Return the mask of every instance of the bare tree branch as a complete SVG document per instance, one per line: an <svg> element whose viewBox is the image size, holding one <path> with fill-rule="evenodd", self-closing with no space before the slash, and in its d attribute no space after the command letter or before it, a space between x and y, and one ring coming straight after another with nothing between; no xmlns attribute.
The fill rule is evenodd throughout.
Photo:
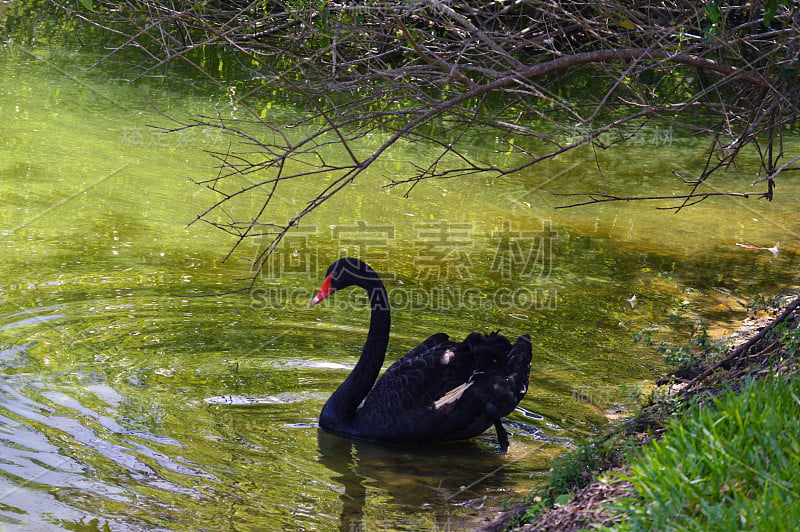
<svg viewBox="0 0 800 532"><path fill-rule="evenodd" d="M675 0L653 3L559 1L503 2L416 0L405 2L290 2L220 1L179 3L154 0L97 1L93 12L76 12L72 3L61 4L65 11L117 38L107 57L135 50L142 61L134 66L133 78L152 75L181 60L228 91L251 118L235 120L205 117L191 122L176 120L171 132L192 128L215 128L231 138L230 148L209 154L218 164L216 176L195 181L218 194L218 200L196 218L232 235L235 241L226 259L248 238L267 235L272 238L255 259L249 286L287 232L336 195L402 141L423 143L436 149L427 160L410 163L408 176L390 179L386 186L407 185L407 195L422 181L489 173L505 176L586 145L597 151L628 141L656 126L675 128L692 136L709 138L704 167L697 175L682 177L688 193L675 196L618 195L605 190L560 195L585 198L562 208L616 201L655 200L676 211L717 196L772 198L776 181L789 172L797 172L800 156L785 153L784 137L800 120L800 40L800 7L781 1L767 18L764 2L713 2L720 10L706 10L703 3ZM745 150L758 153L762 165L752 184L767 183L765 192L707 192L711 179L736 163ZM268 206L297 183L318 178L318 187L288 220L272 219ZM490 132L520 158L502 165L483 161L468 144L476 131ZM299 118L293 123L271 123L248 104L271 95L296 107ZM244 217L231 207L257 192L259 206ZM232 66L228 78L214 71L208 59L212 50ZM380 139L376 146L363 143L369 135ZM607 171L596 156L597 170Z"/></svg>

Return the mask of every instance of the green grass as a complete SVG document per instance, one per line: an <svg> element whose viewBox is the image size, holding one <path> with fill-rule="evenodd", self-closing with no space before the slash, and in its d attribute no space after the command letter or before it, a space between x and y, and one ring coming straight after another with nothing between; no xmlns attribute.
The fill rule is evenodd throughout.
<svg viewBox="0 0 800 532"><path fill-rule="evenodd" d="M632 446L612 432L608 437L600 437L580 442L573 450L554 461L549 480L547 484L532 491L524 501L527 506L527 511L516 519L506 525L506 530L535 520L555 504L567 504L575 492L586 485L592 480L594 472L621 465L622 461L631 451Z"/></svg>
<svg viewBox="0 0 800 532"><path fill-rule="evenodd" d="M760 382L749 382L740 393L726 392L706 407L693 407L678 419L671 422L663 438L640 449L632 460L631 479L640 498L626 501L616 507L626 518L617 530L795 530L800 520L800 378L792 377L770 377Z"/></svg>

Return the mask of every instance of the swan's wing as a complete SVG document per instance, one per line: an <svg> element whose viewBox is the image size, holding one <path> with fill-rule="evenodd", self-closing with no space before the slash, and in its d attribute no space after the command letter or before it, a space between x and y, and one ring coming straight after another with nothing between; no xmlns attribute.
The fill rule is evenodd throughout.
<svg viewBox="0 0 800 532"><path fill-rule="evenodd" d="M408 357L415 357L431 349L437 345L442 344L449 341L449 336L444 333L435 333L407 353L403 358Z"/></svg>
<svg viewBox="0 0 800 532"><path fill-rule="evenodd" d="M472 372L471 354L465 351L463 345L449 340L446 334L440 333L432 336L391 365L377 381L365 399L363 404L380 410L397 410L406 412L429 407L437 400L458 386L466 382Z"/></svg>
<svg viewBox="0 0 800 532"><path fill-rule="evenodd" d="M459 343L447 340L445 335L434 335L390 366L373 387L356 412L364 438L399 443L413 443L447 441L472 437L482 432L493 423L498 427L498 438L502 445L507 445L507 439L499 418L514 408L526 390L530 365L531 346L527 336L520 337L513 346L508 340L497 335L471 335L466 341Z"/></svg>

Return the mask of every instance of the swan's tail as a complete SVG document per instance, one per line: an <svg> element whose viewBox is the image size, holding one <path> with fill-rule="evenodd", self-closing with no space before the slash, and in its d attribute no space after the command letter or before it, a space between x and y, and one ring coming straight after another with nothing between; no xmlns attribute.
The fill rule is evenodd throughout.
<svg viewBox="0 0 800 532"><path fill-rule="evenodd" d="M507 356L505 366L508 370L508 374L513 380L512 388L514 389L517 404L522 399L526 392L528 387L532 356L532 348L529 334L525 334L518 337Z"/></svg>
<svg viewBox="0 0 800 532"><path fill-rule="evenodd" d="M471 362L473 371L487 371L499 365L503 365L503 360L512 348L511 342L498 331L486 335L476 332L470 334L463 342L468 348L472 358Z"/></svg>
<svg viewBox="0 0 800 532"><path fill-rule="evenodd" d="M529 335L525 334L518 337L511 349L507 351L505 355L498 358L496 366L492 372L494 404L500 416L509 415L524 396L528 388L532 354L532 349Z"/></svg>
<svg viewBox="0 0 800 532"><path fill-rule="evenodd" d="M505 451L508 447L509 443L506 431L503 427L501 418L511 413L526 393L528 386L532 354L532 349L529 334L519 336L513 345L497 358L494 365L484 375L487 386L482 387L479 397L483 400L486 414L491 418L496 429L498 441L501 450Z"/></svg>

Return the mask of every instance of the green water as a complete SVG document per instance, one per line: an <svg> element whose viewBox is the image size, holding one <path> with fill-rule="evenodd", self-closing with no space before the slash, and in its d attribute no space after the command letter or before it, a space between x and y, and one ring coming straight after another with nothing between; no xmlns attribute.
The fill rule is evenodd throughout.
<svg viewBox="0 0 800 532"><path fill-rule="evenodd" d="M239 113L228 97L190 80L148 80L131 86L105 70L83 71L91 61L78 53L4 45L0 69L0 226L4 258L0 264L0 528L12 530L276 530L458 530L471 528L485 513L543 481L555 455L625 412L632 388L648 386L664 369L660 354L633 341L634 333L647 327L669 336L669 313L678 310L722 330L746 315L740 302L757 293L770 294L797 283L799 187L781 182L775 202L717 200L676 215L642 204L611 204L574 210L554 210L566 201L550 191L580 191L602 182L644 193L673 191L662 184L673 169L687 173L703 167L696 140L658 137L625 149L578 153L505 179L479 178L423 183L406 200L403 189L383 189L387 176L402 175L423 147L394 155L313 215L277 250L251 292L196 298L237 288L264 242L247 243L233 260L220 262L233 242L221 232L191 221L217 197L188 180L213 177L215 162L204 150L225 149L229 140L211 131L164 135L147 126L170 126L165 114L188 120L200 113L232 117ZM507 418L512 444L507 454L496 453L493 430L473 441L409 452L319 435L315 420L323 403L353 365L366 331L367 313L357 292L342 292L312 310L308 305L328 264L342 254L359 255L385 274L395 307L389 361L437 330L461 338L473 330L531 334L535 351L530 388L518 411ZM311 183L283 194L273 205L275 221L285 221L314 190ZM753 179L745 163L717 186L741 188ZM735 246L737 242L769 247L781 241L780 254ZM475 144L494 158L492 137ZM606 171L599 177L595 155Z"/></svg>

